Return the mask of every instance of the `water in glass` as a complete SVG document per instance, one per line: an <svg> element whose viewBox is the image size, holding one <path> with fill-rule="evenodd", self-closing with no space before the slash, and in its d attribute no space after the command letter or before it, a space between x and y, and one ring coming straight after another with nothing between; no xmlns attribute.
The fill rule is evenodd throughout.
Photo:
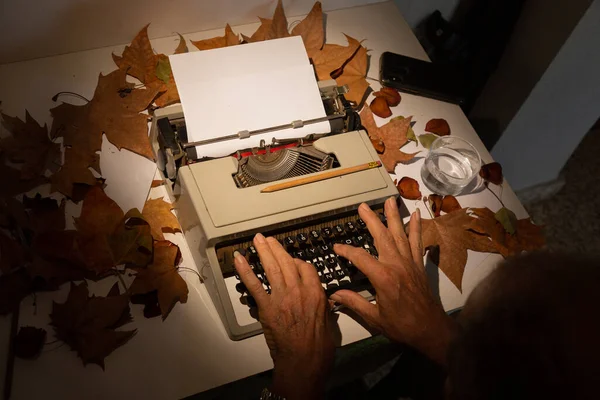
<svg viewBox="0 0 600 400"><path fill-rule="evenodd" d="M435 193L443 195L456 195L462 192L465 187L469 184L477 173L480 167L480 156L474 148L454 148L442 146L437 148L432 145L432 149L426 158L421 173L422 180L427 187Z"/></svg>

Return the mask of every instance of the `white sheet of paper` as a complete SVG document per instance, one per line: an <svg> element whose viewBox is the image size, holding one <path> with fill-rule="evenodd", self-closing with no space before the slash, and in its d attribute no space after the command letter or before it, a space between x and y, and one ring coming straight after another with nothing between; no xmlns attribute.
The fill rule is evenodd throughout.
<svg viewBox="0 0 600 400"><path fill-rule="evenodd" d="M244 130L252 131L290 123L295 120L307 120L326 116L324 110L313 69L308 60L304 46L300 37L288 38L170 56L171 65L180 96L186 121L189 141L197 141L232 135ZM302 137L312 133L330 132L329 122L324 122L295 129L286 129L254 136L246 139L234 139L197 147L199 156L223 156L244 148L258 146L262 138L269 144L274 136L279 139Z"/></svg>

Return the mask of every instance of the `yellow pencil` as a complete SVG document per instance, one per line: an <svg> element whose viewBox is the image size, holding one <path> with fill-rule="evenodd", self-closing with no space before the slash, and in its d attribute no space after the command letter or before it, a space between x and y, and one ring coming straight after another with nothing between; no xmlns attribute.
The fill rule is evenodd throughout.
<svg viewBox="0 0 600 400"><path fill-rule="evenodd" d="M306 184L320 181L357 172L369 169L381 167L381 161L377 161L375 162L371 162L355 166L339 169L334 169L321 174L308 177L300 178L299 179L269 186L261 190L261 193L268 193L290 188L300 186Z"/></svg>

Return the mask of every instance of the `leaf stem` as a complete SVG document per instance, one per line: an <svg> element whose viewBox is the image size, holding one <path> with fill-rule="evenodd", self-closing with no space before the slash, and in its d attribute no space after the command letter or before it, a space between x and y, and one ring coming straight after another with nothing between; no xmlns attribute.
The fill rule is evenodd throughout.
<svg viewBox="0 0 600 400"><path fill-rule="evenodd" d="M497 194L491 189L487 183L486 182L486 187L494 196L499 201L503 208L505 206L503 202ZM501 187L502 189L502 186Z"/></svg>
<svg viewBox="0 0 600 400"><path fill-rule="evenodd" d="M69 91L63 91L56 94L52 97L52 101L57 101L58 97L66 94L74 96L86 101L87 102L88 102L89 104L90 100L83 96L77 93Z"/></svg>
<svg viewBox="0 0 600 400"><path fill-rule="evenodd" d="M435 218L430 209L430 208L425 200L425 197L423 197L422 200L424 204L424 205L428 212L432 220L433 219Z"/></svg>

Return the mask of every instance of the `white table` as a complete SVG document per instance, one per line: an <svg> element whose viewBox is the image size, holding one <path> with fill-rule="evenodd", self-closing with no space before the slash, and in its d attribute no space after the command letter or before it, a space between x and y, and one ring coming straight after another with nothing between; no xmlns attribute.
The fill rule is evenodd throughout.
<svg viewBox="0 0 600 400"><path fill-rule="evenodd" d="M142 306L131 306L135 321L125 328L138 328L138 334L127 344L106 358L106 372L95 365L83 367L80 359L66 345L43 353L37 361L16 360L12 392L14 399L29 399L46 397L99 399L108 398L181 398L219 386L272 368L272 363L262 335L235 343L228 338L205 289L194 273L182 272L190 290L188 303L178 304L165 322L158 318L148 320L142 317ZM115 69L110 53L120 54L124 45L0 66L0 91L3 100L2 111L10 115L22 115L26 107L37 120L51 122L48 109L55 106L50 97L60 91L70 90L91 98L100 72L107 73ZM393 3L389 2L335 11L327 13L327 43L346 44L343 33L364 40L364 45L371 50L369 76L378 77L379 58L382 52L390 51L426 60L426 54ZM492 160L459 106L402 93L402 103L393 110L395 115L413 116L415 134L423 134L426 121L432 118L443 118L448 121L453 135L463 137L475 145L486 163ZM463 293L459 292L440 271L439 278L439 291L445 310L461 307L472 289L502 258L498 255L470 252L463 280ZM52 300L63 302L69 290L65 287L58 292L37 294L37 316L29 297L21 305L21 324L47 325ZM342 346L369 337L369 332L347 316L341 314L339 320ZM461 206L488 207L495 211L501 206L489 192L483 192L459 197ZM0 319L0 376L4 377L4 361L6 354L10 316ZM502 199L520 218L526 217L526 212L506 182ZM398 165L396 177L410 176L418 179L423 159L408 165ZM176 37L153 40L153 47L158 52L171 53L177 44ZM193 267L191 257L181 235L165 235L181 246L186 266ZM113 281L90 283L90 289L104 296ZM222 35L222 29L185 35L194 40ZM235 32L249 35L258 27L258 23L234 27ZM423 203L404 201L411 213L419 204L426 219ZM150 192L151 197L164 196L164 188ZM415 145L410 143L404 150L409 153ZM421 183L423 195L430 194ZM379 83L371 81L376 90Z"/></svg>

